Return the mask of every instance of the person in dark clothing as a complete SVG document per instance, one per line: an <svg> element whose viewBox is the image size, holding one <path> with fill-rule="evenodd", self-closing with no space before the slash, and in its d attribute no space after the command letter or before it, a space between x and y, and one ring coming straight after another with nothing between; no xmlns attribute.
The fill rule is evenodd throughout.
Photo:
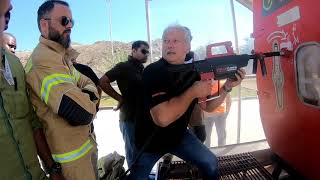
<svg viewBox="0 0 320 180"><path fill-rule="evenodd" d="M81 64L77 62L73 62L73 65L76 69L78 71L82 74L86 76L93 81L93 83L97 86L99 86L99 79L98 77L92 69L93 68L91 68L87 65Z"/></svg>
<svg viewBox="0 0 320 180"><path fill-rule="evenodd" d="M74 50L72 50L76 55L77 53L76 57L70 59L75 69L87 77L94 83L97 88L99 96L100 96L98 101L96 105L97 112L99 111L100 99L102 90L101 89L99 85L99 79L98 77L92 69L87 65L82 64L77 62L76 59L78 57L79 53ZM92 155L92 160L94 165L97 165L98 159L98 151L95 151ZM96 140L96 135L94 131L94 125L95 124L91 123L91 133L93 137L94 140ZM95 175L98 177L98 174ZM97 169L97 167L94 168Z"/></svg>
<svg viewBox="0 0 320 180"><path fill-rule="evenodd" d="M149 65L145 70L143 74L144 93L145 97L144 99L145 105L144 117L136 121L136 146L139 150L139 152L143 152L132 167L131 172L127 179L132 180L143 180L147 179L150 172L156 161L168 152L198 167L204 180L213 180L218 179L218 162L216 157L208 148L203 145L193 133L187 128L193 109L199 98L206 97L211 94L212 80L200 81L200 75L194 71L184 72L182 77L180 72L169 72L167 67L179 64L184 64L186 55L190 50L191 35L184 26L178 25L172 25L165 29L162 38L162 58L158 61ZM240 84L246 73L242 70L238 70L237 81L227 80L226 84L220 89L220 97L214 100L199 104L202 110L209 111L219 106L232 88Z"/></svg>
<svg viewBox="0 0 320 180"><path fill-rule="evenodd" d="M120 129L122 133L125 144L126 157L128 166L130 167L134 159L136 152L134 142L134 124L137 119L140 118L140 114L142 106L142 91L143 93L142 75L144 68L143 63L147 62L147 58L149 53L149 46L147 42L143 41L135 41L132 45L132 52L127 61L118 63L117 65L103 75L100 80L100 85L103 91L107 94L113 98L118 101L118 105L116 109L120 109ZM121 95L116 91L114 89L110 84L115 81L116 81L120 91Z"/></svg>
<svg viewBox="0 0 320 180"><path fill-rule="evenodd" d="M70 48L70 51L74 54L71 58L71 61L75 69L79 72L87 77L94 83L97 88L99 96L101 97L101 92L102 92L101 88L99 84L99 79L98 77L92 69L87 65L82 64L77 62L77 60L76 60L79 55L79 53L73 49ZM100 98L97 104L96 105L97 111L99 110ZM93 126L92 127L93 129Z"/></svg>

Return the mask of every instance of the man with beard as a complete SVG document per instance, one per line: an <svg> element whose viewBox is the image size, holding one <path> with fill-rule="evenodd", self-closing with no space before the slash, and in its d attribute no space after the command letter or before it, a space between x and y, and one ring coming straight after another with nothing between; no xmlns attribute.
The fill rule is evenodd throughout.
<svg viewBox="0 0 320 180"><path fill-rule="evenodd" d="M46 138L55 163L50 167L48 167L50 173L58 173L62 171L63 176L69 180L92 180L97 179L97 171L96 166L92 157L97 149L95 140L92 137L90 125L96 113L96 104L98 100L98 93L94 84L91 80L80 73L74 68L71 61L77 54L69 48L71 42L70 37L71 30L74 24L71 11L68 4L64 1L56 0L47 0L38 8L38 26L41 33L40 42L34 50L26 65L27 81L31 97L32 104L43 125Z"/></svg>
<svg viewBox="0 0 320 180"><path fill-rule="evenodd" d="M132 52L127 61L118 63L115 67L110 70L103 75L100 80L100 85L103 91L107 94L119 102L116 110L120 108L120 120L119 124L123 137L125 144L126 157L127 161L128 167L130 167L134 160L136 153L134 141L134 126L135 122L140 116L141 109L143 104L141 104L143 101L142 97L143 90L142 75L144 67L143 65L147 60L149 52L149 46L147 42L143 41L135 41L132 45ZM110 84L116 80L121 94L121 96L117 91L116 92Z"/></svg>

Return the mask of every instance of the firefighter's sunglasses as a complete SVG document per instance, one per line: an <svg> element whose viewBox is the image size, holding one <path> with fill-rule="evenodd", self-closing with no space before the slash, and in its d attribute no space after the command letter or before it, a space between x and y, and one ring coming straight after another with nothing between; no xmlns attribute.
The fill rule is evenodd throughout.
<svg viewBox="0 0 320 180"><path fill-rule="evenodd" d="M74 23L74 20L65 16L60 16L62 17L58 19L44 18L44 20L56 20L61 22L59 23L63 26L67 26L70 22L71 23L71 27L73 27Z"/></svg>

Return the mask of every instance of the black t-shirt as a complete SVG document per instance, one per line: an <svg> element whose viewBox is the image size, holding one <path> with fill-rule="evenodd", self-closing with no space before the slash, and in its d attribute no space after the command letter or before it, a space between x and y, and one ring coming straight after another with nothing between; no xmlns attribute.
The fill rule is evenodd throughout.
<svg viewBox="0 0 320 180"><path fill-rule="evenodd" d="M147 140L153 133L157 128L157 131L147 147L145 151L147 152L164 153L168 152L179 144L187 128L191 115L193 109L197 99L194 100L188 108L186 112L177 120L168 126L163 128L158 126L154 123L150 114L150 109L157 105L161 103L169 100L172 98L180 95L192 85L195 81L200 80L199 74L193 71L181 73L176 73L168 72L167 67L172 66L168 62L163 59L161 59L154 63L149 65L145 70L143 74L144 89L145 101L145 113L144 118L139 119L136 123L136 144L139 149L145 144Z"/></svg>
<svg viewBox="0 0 320 180"><path fill-rule="evenodd" d="M99 84L99 79L92 69L88 66L83 64L75 63L73 65L77 71L78 71L82 74L86 76L93 81L93 82L97 87Z"/></svg>
<svg viewBox="0 0 320 180"><path fill-rule="evenodd" d="M116 81L120 91L123 98L123 104L120 109L120 120L134 122L140 115L141 109L143 105L142 97L143 91L142 75L144 67L140 61L131 57L133 56L129 56L128 61L119 63L113 68L107 72L105 74L111 82Z"/></svg>

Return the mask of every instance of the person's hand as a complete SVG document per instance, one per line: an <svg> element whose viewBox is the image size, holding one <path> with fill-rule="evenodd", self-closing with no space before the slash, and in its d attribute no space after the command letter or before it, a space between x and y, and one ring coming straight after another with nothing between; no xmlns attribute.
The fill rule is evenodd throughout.
<svg viewBox="0 0 320 180"><path fill-rule="evenodd" d="M50 174L50 180L66 180L62 174L63 173L52 173L54 174Z"/></svg>
<svg viewBox="0 0 320 180"><path fill-rule="evenodd" d="M112 109L115 111L116 111L120 109L123 104L123 99L121 98L118 102L117 106Z"/></svg>
<svg viewBox="0 0 320 180"><path fill-rule="evenodd" d="M228 88L228 90L233 88L234 87L239 85L245 77L245 73L246 74L244 69L240 68L242 69L237 70L237 73L235 74L236 78L236 80L231 79L227 79L226 83L224 85L227 90Z"/></svg>
<svg viewBox="0 0 320 180"><path fill-rule="evenodd" d="M212 80L207 80L203 81L199 81L193 82L195 83L191 86L192 90L193 93L195 98L199 98L206 97L211 94L212 82L213 84Z"/></svg>

